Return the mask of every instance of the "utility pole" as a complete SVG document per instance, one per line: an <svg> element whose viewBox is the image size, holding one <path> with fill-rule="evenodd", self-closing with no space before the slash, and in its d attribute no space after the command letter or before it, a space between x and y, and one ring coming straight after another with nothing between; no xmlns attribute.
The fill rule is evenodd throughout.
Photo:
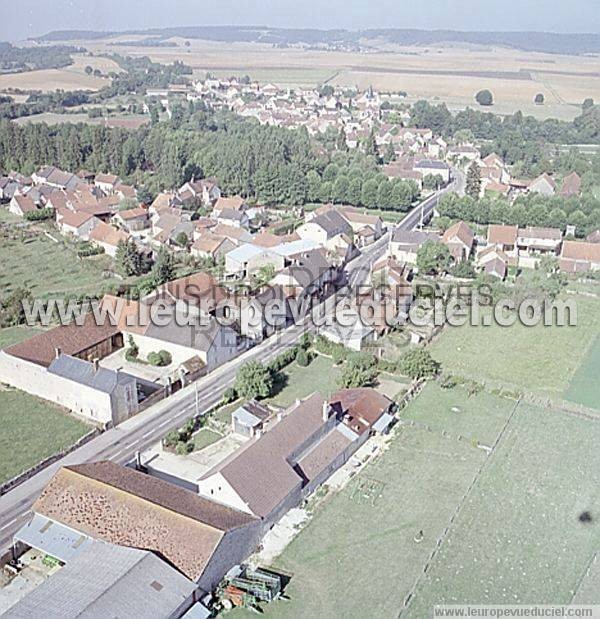
<svg viewBox="0 0 600 619"><path fill-rule="evenodd" d="M195 409L196 413L195 413L198 418L199 415L199 401L198 384L196 380L195 383Z"/></svg>

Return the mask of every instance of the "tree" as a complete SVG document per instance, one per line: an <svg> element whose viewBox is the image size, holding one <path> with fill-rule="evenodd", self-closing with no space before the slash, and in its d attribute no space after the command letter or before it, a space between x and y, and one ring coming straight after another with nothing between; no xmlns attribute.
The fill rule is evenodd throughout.
<svg viewBox="0 0 600 619"><path fill-rule="evenodd" d="M545 97L543 93L537 93L534 99L534 103L537 105L543 105L545 101Z"/></svg>
<svg viewBox="0 0 600 619"><path fill-rule="evenodd" d="M432 358L428 350L421 348L414 348L404 355L400 360L398 367L400 372L404 375L416 380L429 377L434 376L440 371L440 364Z"/></svg>
<svg viewBox="0 0 600 619"><path fill-rule="evenodd" d="M476 101L482 106L492 106L494 102L493 93L489 90L485 89L478 92L475 97Z"/></svg>
<svg viewBox="0 0 600 619"><path fill-rule="evenodd" d="M420 274L432 274L447 270L451 261L451 255L447 246L441 242L433 241L427 241L417 250L417 266Z"/></svg>
<svg viewBox="0 0 600 619"><path fill-rule="evenodd" d="M85 68L85 72L87 75L91 75L93 72L93 68L91 66L87 65Z"/></svg>
<svg viewBox="0 0 600 619"><path fill-rule="evenodd" d="M586 98L583 103L582 106L582 110L585 111L591 108L595 105L594 99L590 98Z"/></svg>
<svg viewBox="0 0 600 619"><path fill-rule="evenodd" d="M296 360L297 364L301 367L307 367L310 363L311 359L308 353L304 350L300 350L297 354L296 356Z"/></svg>
<svg viewBox="0 0 600 619"><path fill-rule="evenodd" d="M364 149L367 156L373 156L378 157L378 151L375 136L374 130L372 129L367 138Z"/></svg>
<svg viewBox="0 0 600 619"><path fill-rule="evenodd" d="M261 266L255 274L254 272L254 283L257 288L261 288L265 286L272 280L275 275L275 268L273 264L266 264Z"/></svg>
<svg viewBox="0 0 600 619"><path fill-rule="evenodd" d="M377 206L379 186L376 179L372 178L363 183L362 187L361 198L361 204L367 207L372 208Z"/></svg>
<svg viewBox="0 0 600 619"><path fill-rule="evenodd" d="M181 231L176 235L175 239L175 243L181 247L183 248L187 247L189 240L187 235L185 232Z"/></svg>
<svg viewBox="0 0 600 619"><path fill-rule="evenodd" d="M155 288L173 279L175 274L174 261L172 254L163 246L161 246L157 254L156 259L151 271L150 280L152 287Z"/></svg>
<svg viewBox="0 0 600 619"><path fill-rule="evenodd" d="M117 247L115 255L115 262L118 272L122 275L127 277L140 275L148 271L149 266L141 251L139 251L134 240L131 238L126 241L119 241Z"/></svg>
<svg viewBox="0 0 600 619"><path fill-rule="evenodd" d="M473 162L468 169L467 173L466 186L466 194L475 200L479 199L481 192L481 171L479 165L475 162Z"/></svg>
<svg viewBox="0 0 600 619"><path fill-rule="evenodd" d="M243 398L265 398L270 395L273 387L273 378L271 373L268 368L256 361L249 361L242 366L237 374L235 382L235 389L238 395Z"/></svg>
<svg viewBox="0 0 600 619"><path fill-rule="evenodd" d="M394 146L392 142L389 142L386 147L385 154L384 152L383 159L384 163L390 163L396 160L396 154Z"/></svg>
<svg viewBox="0 0 600 619"><path fill-rule="evenodd" d="M347 360L341 375L338 381L339 386L344 389L371 386L374 382L378 374L376 359L371 355L367 353L353 353Z"/></svg>

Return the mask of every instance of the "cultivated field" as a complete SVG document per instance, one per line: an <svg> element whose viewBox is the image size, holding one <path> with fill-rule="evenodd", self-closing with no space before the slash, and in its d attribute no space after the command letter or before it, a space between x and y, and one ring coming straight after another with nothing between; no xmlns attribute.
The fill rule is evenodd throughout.
<svg viewBox="0 0 600 619"><path fill-rule="evenodd" d="M158 47L109 45L110 40L77 42L93 51L104 53L118 52L125 55L140 56L148 55L155 61L167 63L180 60L193 67L198 76L208 71L219 76L246 74L263 82L274 82L284 86L308 86L326 82L346 86L373 87L383 92L405 90L411 101L421 98L447 103L453 110L475 105L474 96L479 89L488 88L495 94L496 104L490 111L503 114L520 110L541 118L548 117L572 118L579 113L582 101L588 97L597 97L600 90L600 58L553 54L529 53L513 49L451 46L399 48L368 53L348 52L329 52L294 48L276 49L266 45L251 43L222 43L194 40L186 47L183 40L176 40L178 47ZM540 107L533 104L533 97L540 92L545 95L546 104Z"/></svg>
<svg viewBox="0 0 600 619"><path fill-rule="evenodd" d="M95 91L110 83L110 79L86 74L85 67L89 65L94 69L98 69L104 73L121 71L118 65L110 59L84 55L85 54L73 55L74 64L60 69L50 69L12 74L0 75L0 91L10 88L16 88L24 90L38 90L46 92L60 89L65 90L90 90Z"/></svg>
<svg viewBox="0 0 600 619"><path fill-rule="evenodd" d="M63 114L48 112L33 115L21 117L12 121L18 124L41 123L45 123L51 126L56 124L65 123L78 124L78 123L135 129L149 122L149 116L130 114L122 114L114 115L107 117L90 118L87 113L75 113Z"/></svg>
<svg viewBox="0 0 600 619"><path fill-rule="evenodd" d="M71 445L91 429L85 424L67 415L51 404L20 391L6 388L0 385L0 467L0 482L6 481L42 460Z"/></svg>
<svg viewBox="0 0 600 619"><path fill-rule="evenodd" d="M488 327L447 327L436 342L431 347L432 354L448 372L489 384L490 387L502 386L553 398L562 398L568 387L570 380L581 365L587 353L600 330L599 300L575 295L578 311L578 325L573 327L546 327L542 325L526 327L518 323L511 327L501 327L495 324Z"/></svg>
<svg viewBox="0 0 600 619"><path fill-rule="evenodd" d="M2 268L0 275L0 288L5 294L18 287L28 287L34 298L60 296L66 294L78 294L98 292L105 283L116 282L114 278L103 278L103 271L113 262L110 258L103 255L82 259L78 258L74 249L62 239L57 243L41 234L37 237L24 241L17 239L2 239L0 246L0 261Z"/></svg>
<svg viewBox="0 0 600 619"><path fill-rule="evenodd" d="M0 349L6 348L13 345L21 342L41 332L41 329L21 325L19 326L9 327L0 329Z"/></svg>

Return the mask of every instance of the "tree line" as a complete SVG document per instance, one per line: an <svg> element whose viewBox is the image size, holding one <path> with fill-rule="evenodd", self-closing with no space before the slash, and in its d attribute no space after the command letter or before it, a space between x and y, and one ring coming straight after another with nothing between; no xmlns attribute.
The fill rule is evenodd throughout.
<svg viewBox="0 0 600 619"><path fill-rule="evenodd" d="M580 198L547 197L540 195L528 195L517 198L513 203L502 197L486 197L476 200L468 196L460 197L452 193L444 196L439 200L438 211L441 217L451 220L462 220L484 225L491 224L515 225L520 226L552 227L565 231L568 225L574 225L576 229L576 236L581 238L600 228L600 200L589 195Z"/></svg>

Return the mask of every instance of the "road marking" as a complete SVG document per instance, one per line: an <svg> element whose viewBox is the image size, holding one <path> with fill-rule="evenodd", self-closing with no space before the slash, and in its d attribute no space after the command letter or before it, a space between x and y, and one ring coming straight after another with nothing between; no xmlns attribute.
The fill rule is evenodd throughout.
<svg viewBox="0 0 600 619"><path fill-rule="evenodd" d="M18 516L13 519L2 527L0 527L0 531L1 531L11 526L20 519L22 518L22 516Z"/></svg>

